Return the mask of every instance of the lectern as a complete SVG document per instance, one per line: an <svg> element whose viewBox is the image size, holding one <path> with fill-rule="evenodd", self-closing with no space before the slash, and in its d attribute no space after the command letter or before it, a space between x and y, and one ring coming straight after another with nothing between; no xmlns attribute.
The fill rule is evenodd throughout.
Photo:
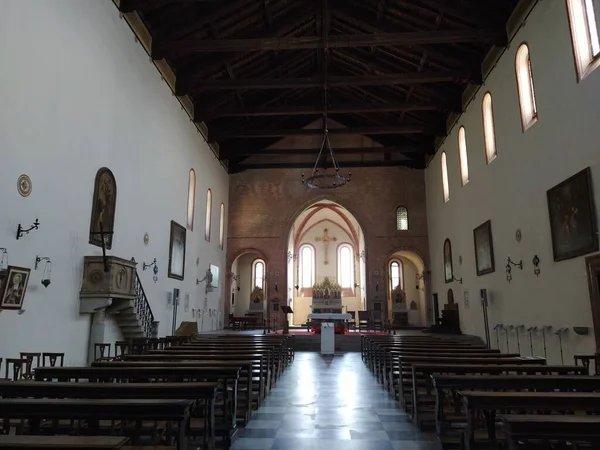
<svg viewBox="0 0 600 450"><path fill-rule="evenodd" d="M283 333L284 334L289 334L289 323L288 314L293 314L293 311L290 306L285 305L281 305L283 306L280 306L280 309L284 314Z"/></svg>

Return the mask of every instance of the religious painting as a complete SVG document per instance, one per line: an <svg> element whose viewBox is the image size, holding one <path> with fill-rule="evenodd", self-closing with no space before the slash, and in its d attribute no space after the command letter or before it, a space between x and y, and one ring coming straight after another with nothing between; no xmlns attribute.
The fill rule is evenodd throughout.
<svg viewBox="0 0 600 450"><path fill-rule="evenodd" d="M18 310L22 309L30 273L31 269L13 266L8 266L7 270L8 274L5 281L5 286L2 291L2 295L0 303L0 309L11 309Z"/></svg>
<svg viewBox="0 0 600 450"><path fill-rule="evenodd" d="M169 250L169 256L168 277L180 280L184 280L186 244L186 228L182 226L174 221L171 221L170 243Z"/></svg>
<svg viewBox="0 0 600 450"><path fill-rule="evenodd" d="M473 233L474 235L474 242L476 266L476 271L478 276L479 276L495 272L495 264L491 226L491 221L486 221L486 222L474 229Z"/></svg>
<svg viewBox="0 0 600 450"><path fill-rule="evenodd" d="M580 172L547 191L547 197L550 221L553 251L555 261L565 260L596 251L599 247L594 203L591 180L591 171L589 167Z"/></svg>
<svg viewBox="0 0 600 450"><path fill-rule="evenodd" d="M113 174L108 168L104 167L97 172L95 181L90 228L89 242L90 244L102 247L102 237L101 232L108 233L104 237L104 241L106 249L111 249L112 246L117 192L116 182Z"/></svg>
<svg viewBox="0 0 600 450"><path fill-rule="evenodd" d="M212 280L211 284L213 288L218 288L219 286L219 267L215 265L211 264L210 265L210 270L212 274Z"/></svg>
<svg viewBox="0 0 600 450"><path fill-rule="evenodd" d="M453 269L452 254L451 243L449 239L446 239L444 243L443 256L444 254L444 266L445 282L448 283L452 282L454 279Z"/></svg>

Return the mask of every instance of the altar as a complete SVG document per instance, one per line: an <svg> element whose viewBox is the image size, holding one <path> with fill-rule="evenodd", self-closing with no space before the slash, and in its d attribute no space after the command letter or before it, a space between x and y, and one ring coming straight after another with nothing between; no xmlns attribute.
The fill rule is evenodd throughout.
<svg viewBox="0 0 600 450"><path fill-rule="evenodd" d="M333 283L327 276L322 283L318 283L313 286L312 301L311 307L312 311L312 314L328 314L342 314L342 287L337 283ZM311 318L309 313L309 319Z"/></svg>

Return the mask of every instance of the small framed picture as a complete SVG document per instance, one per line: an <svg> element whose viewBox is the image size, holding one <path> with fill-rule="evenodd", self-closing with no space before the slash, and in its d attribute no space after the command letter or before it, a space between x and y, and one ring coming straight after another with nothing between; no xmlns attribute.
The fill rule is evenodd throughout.
<svg viewBox="0 0 600 450"><path fill-rule="evenodd" d="M8 274L6 280L4 289L2 291L2 295L0 305L0 309L9 309L18 310L22 309L31 269L13 266L8 266L7 270Z"/></svg>

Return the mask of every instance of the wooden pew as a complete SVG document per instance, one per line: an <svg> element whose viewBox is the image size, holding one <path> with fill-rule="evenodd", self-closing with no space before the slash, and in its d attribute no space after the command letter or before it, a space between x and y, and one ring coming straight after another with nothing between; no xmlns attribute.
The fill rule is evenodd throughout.
<svg viewBox="0 0 600 450"><path fill-rule="evenodd" d="M194 402L190 400L147 400L83 399L12 399L1 398L0 403L0 416L3 420L3 426L5 433L9 431L7 427L11 419L29 420L32 434L39 434L41 419L62 420L60 419L86 421L90 432L98 433L98 420L117 420L134 421L138 424L136 431L140 429L140 421L167 421L176 423L176 444L178 450L187 450L186 431L189 425L190 417L190 411ZM169 444L173 436L166 436Z"/></svg>
<svg viewBox="0 0 600 450"><path fill-rule="evenodd" d="M527 449L529 440L558 441L559 446L572 447L568 443L583 444L592 448L600 448L600 416L540 415L529 414L527 415L499 415L498 419L502 424L503 431L509 450ZM524 445L518 443L523 441Z"/></svg>
<svg viewBox="0 0 600 450"><path fill-rule="evenodd" d="M0 435L0 449L41 449L70 450L116 450L122 448L124 444L129 440L125 437L107 436L43 436L21 435Z"/></svg>
<svg viewBox="0 0 600 450"><path fill-rule="evenodd" d="M465 392L461 391L460 394L463 399L463 404L467 419L464 442L465 450L475 450L479 444L476 439L477 419L481 413L486 417L487 431L487 445L496 446L496 418L495 414L496 410L539 411L554 412L573 411L581 413L600 413L600 393L594 392L501 392L471 391Z"/></svg>
<svg viewBox="0 0 600 450"><path fill-rule="evenodd" d="M259 374L259 395L257 399L258 406L266 396L270 388L269 380L271 371L274 369L266 363L268 356L262 351L245 352L238 350L231 351L223 350L222 351L216 350L203 351L195 350L179 351L158 350L142 355L128 355L123 358L126 360L161 360L165 361L200 360L223 361L251 360L255 361Z"/></svg>
<svg viewBox="0 0 600 450"><path fill-rule="evenodd" d="M0 398L26 398L30 397L39 398L94 399L182 399L193 400L195 404L194 410L198 411L198 403L203 405L203 424L196 423L196 428L202 431L205 444L209 447L214 446L215 428L215 400L220 384L212 382L148 383L110 383L68 382L21 381L13 382L0 380ZM225 408L223 422L227 423L229 413Z"/></svg>
<svg viewBox="0 0 600 450"><path fill-rule="evenodd" d="M524 368L519 366L519 371L527 370L526 374L484 375L479 374L453 375L431 374L432 384L435 391L435 406L436 432L443 449L454 443L457 446L466 424L466 417L462 411L462 406L458 392L470 390L547 391L572 391L589 392L600 391L600 377L581 375L568 375L536 374L534 365ZM544 373L586 373L587 368L576 366L542 366ZM465 372L463 366L460 371ZM445 411L447 406L450 411Z"/></svg>
<svg viewBox="0 0 600 450"><path fill-rule="evenodd" d="M207 366L217 367L225 367L229 364L242 367L242 373L240 376L240 384L246 385L248 389L249 407L250 414L253 408L257 409L265 395L265 379L260 375L264 373L262 366L262 357L252 359L252 355L244 355L248 358L243 360L243 356L232 359L220 359L214 355L181 355L173 353L168 355L149 354L141 355L125 355L123 360L127 362L141 362L164 363L169 367L180 366L191 366L187 363L195 363L199 365L203 364ZM156 366L160 367L161 365L152 364L152 366ZM243 375L247 372L247 378Z"/></svg>
<svg viewBox="0 0 600 450"><path fill-rule="evenodd" d="M35 380L42 381L88 381L92 383L102 382L110 386L110 383L135 383L155 381L167 382L196 381L217 381L221 383L225 392L231 403L231 416L224 424L232 437L235 433L236 425L235 414L239 403L238 386L242 362L228 362L232 367L215 367L194 362L188 363L182 362L175 367L169 362L135 363L111 361L94 362L92 367L44 367L36 369L34 376ZM242 418L243 424L250 420L252 409L251 403L248 397L243 405ZM246 371L251 366L251 362L246 362ZM253 389L249 383L245 389Z"/></svg>

